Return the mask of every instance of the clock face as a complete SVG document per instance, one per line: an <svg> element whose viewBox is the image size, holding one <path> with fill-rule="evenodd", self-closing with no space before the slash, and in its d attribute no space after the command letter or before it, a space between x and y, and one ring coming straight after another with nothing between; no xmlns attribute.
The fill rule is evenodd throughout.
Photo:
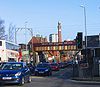
<svg viewBox="0 0 100 87"><path fill-rule="evenodd" d="M61 29L58 30L61 31Z"/></svg>

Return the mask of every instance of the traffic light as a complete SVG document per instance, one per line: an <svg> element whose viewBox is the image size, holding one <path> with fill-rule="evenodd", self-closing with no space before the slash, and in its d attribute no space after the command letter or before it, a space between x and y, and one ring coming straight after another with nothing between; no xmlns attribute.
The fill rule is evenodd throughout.
<svg viewBox="0 0 100 87"><path fill-rule="evenodd" d="M76 39L77 45L77 49L82 49L83 47L83 33L82 32L78 32L77 35Z"/></svg>

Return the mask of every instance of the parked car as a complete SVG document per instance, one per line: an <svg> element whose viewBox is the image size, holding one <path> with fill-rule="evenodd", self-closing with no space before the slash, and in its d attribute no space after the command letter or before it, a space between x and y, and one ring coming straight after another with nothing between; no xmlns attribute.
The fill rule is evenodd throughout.
<svg viewBox="0 0 100 87"><path fill-rule="evenodd" d="M59 69L59 64L55 63L51 63L50 66L53 71L58 71Z"/></svg>
<svg viewBox="0 0 100 87"><path fill-rule="evenodd" d="M52 71L50 65L47 63L41 63L37 65L35 69L35 75L48 75L48 76L52 75Z"/></svg>
<svg viewBox="0 0 100 87"><path fill-rule="evenodd" d="M70 66L74 65L73 64L73 60L69 61L67 61L67 65Z"/></svg>
<svg viewBox="0 0 100 87"><path fill-rule="evenodd" d="M21 85L22 85L26 82L31 82L30 71L27 65L25 64L27 63L21 62L8 62L4 64L3 65L0 70L0 83L17 83Z"/></svg>
<svg viewBox="0 0 100 87"><path fill-rule="evenodd" d="M57 63L59 64L59 68L65 68L65 64L66 63L62 62Z"/></svg>

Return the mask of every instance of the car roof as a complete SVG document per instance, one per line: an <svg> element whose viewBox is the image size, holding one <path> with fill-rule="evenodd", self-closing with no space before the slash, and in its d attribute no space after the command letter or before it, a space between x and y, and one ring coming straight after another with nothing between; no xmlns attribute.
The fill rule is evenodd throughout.
<svg viewBox="0 0 100 87"><path fill-rule="evenodd" d="M26 62L6 62L6 64L21 64L26 65Z"/></svg>
<svg viewBox="0 0 100 87"><path fill-rule="evenodd" d="M43 65L50 66L50 64L46 63L40 63L36 65Z"/></svg>
<svg viewBox="0 0 100 87"><path fill-rule="evenodd" d="M8 63L26 63L24 62L5 62Z"/></svg>
<svg viewBox="0 0 100 87"><path fill-rule="evenodd" d="M23 67L28 65L25 63L27 62L8 62L5 64L22 64Z"/></svg>

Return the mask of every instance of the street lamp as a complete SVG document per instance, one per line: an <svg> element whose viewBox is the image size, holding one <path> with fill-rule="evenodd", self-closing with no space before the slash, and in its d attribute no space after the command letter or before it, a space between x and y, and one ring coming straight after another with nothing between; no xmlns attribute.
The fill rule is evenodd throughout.
<svg viewBox="0 0 100 87"><path fill-rule="evenodd" d="M87 32L86 19L86 11L85 6L81 5L82 9L83 7L84 15L84 22L85 34L85 57L87 61Z"/></svg>
<svg viewBox="0 0 100 87"><path fill-rule="evenodd" d="M82 7L84 12L84 22L85 34L85 48L87 48L87 32L86 19L86 11L85 6L81 5L80 7Z"/></svg>

